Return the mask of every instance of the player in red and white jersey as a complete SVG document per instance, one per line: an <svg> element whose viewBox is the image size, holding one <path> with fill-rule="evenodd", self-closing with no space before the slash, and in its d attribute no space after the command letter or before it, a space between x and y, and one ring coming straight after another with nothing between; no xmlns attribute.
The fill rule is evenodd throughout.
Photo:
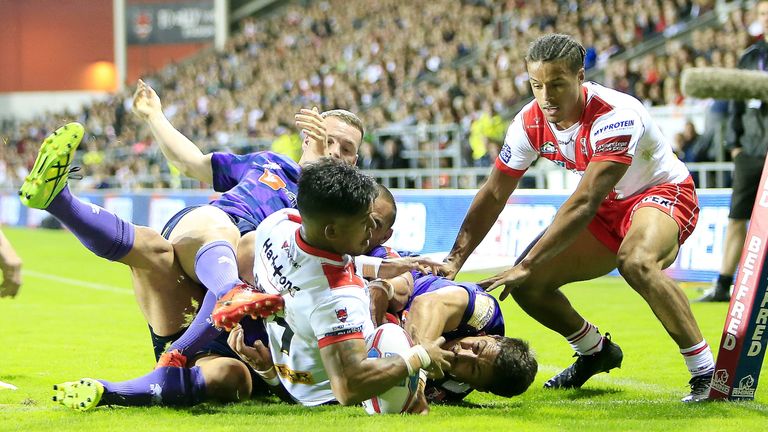
<svg viewBox="0 0 768 432"><path fill-rule="evenodd" d="M548 388L580 388L592 375L621 366L623 355L621 349L575 311L559 288L567 283L599 277L617 268L632 288L642 296L680 349L691 375L691 392L683 401L698 400L706 396L714 365L711 350L703 338L683 291L661 271L673 263L680 246L694 229L698 215L698 202L692 180L685 166L675 158L672 149L642 104L632 97L593 83L584 83L584 48L569 35L551 34L539 38L530 45L525 61L535 99L516 116L507 133L504 145L489 178L474 199L443 269L447 276L455 275L495 222L522 175L536 158L542 157L582 175L582 179L570 198L562 205L549 227L511 269L479 283L490 290L503 285L502 299L511 294L526 312L544 325L564 336L578 355L577 362L544 384Z"/></svg>
<svg viewBox="0 0 768 432"><path fill-rule="evenodd" d="M347 405L359 403L392 387L420 368L429 368L439 374L442 368L449 366L446 357L454 355L440 348L444 338L414 346L406 356L371 360L367 358L364 336L373 332L368 292L362 279L355 274L354 264L349 254L358 255L368 250L374 221L372 215L373 201L378 192L374 181L353 167L331 158L306 166L299 181L298 210L281 210L263 220L255 232L254 274L256 284L267 293L283 295L284 312L267 320L269 347L275 371L258 371L264 378L274 380L275 373L292 398L303 405L312 406L334 401Z"/></svg>

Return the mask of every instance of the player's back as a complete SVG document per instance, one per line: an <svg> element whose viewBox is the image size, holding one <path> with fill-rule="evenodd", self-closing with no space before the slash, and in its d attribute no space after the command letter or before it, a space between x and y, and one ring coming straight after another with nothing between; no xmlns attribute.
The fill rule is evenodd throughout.
<svg viewBox="0 0 768 432"><path fill-rule="evenodd" d="M335 400L320 355L320 349L330 344L354 338L362 338L373 331L373 324L370 317L368 293L362 280L356 275L350 258L317 249L307 244L300 235L300 218L296 210L286 209L277 212L264 220L256 230L254 268L256 283L267 292L282 294L285 300L285 307L281 315L267 320L267 328L272 356L281 381L293 398L305 405L316 405Z"/></svg>
<svg viewBox="0 0 768 432"><path fill-rule="evenodd" d="M292 208L296 206L297 183L301 169L298 164L286 156L271 152L264 151L242 155L237 155L226 153L214 153L211 160L213 173L213 188L218 192L224 192L221 196L210 203L231 215L246 219L255 227L265 218L276 211L285 208Z"/></svg>

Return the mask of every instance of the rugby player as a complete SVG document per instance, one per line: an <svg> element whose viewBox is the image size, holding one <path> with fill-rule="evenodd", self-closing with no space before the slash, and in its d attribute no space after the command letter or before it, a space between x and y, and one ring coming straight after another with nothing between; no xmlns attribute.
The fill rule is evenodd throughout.
<svg viewBox="0 0 768 432"><path fill-rule="evenodd" d="M503 285L502 299L511 294L526 312L539 322L562 335L579 356L573 365L545 383L545 388L579 388L594 374L620 367L623 356L621 349L576 311L559 288L567 283L599 277L617 268L629 285L641 295L678 347L689 371L691 392L682 400L696 401L706 398L714 367L711 349L703 338L684 293L662 270L673 263L681 245L693 231L698 217L698 202L692 179L684 164L675 157L672 147L642 104L635 98L597 84L584 82L584 48L569 35L549 34L536 39L529 47L525 60L535 100L526 105L514 119L507 132L503 147L488 180L473 200L443 269L445 276L454 276L497 219L526 169L540 156L583 176L581 181L571 196L560 208L551 224L522 260L508 270L480 283L489 290Z"/></svg>

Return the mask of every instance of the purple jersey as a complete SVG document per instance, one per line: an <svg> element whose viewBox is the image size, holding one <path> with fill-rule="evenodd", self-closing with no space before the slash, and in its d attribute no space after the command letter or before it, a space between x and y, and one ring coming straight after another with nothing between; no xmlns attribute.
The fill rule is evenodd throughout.
<svg viewBox="0 0 768 432"><path fill-rule="evenodd" d="M408 311L414 298L427 293L436 291L449 286L458 286L464 288L470 297L458 328L447 332L442 335L448 341L462 337L488 335L504 336L504 322L499 305L496 299L486 292L479 286L473 283L461 283L432 275L426 275L415 280L413 292L404 310Z"/></svg>
<svg viewBox="0 0 768 432"><path fill-rule="evenodd" d="M298 164L286 156L265 151L243 155L213 152L211 161L213 173L213 187L216 192L224 192L219 198L211 201L210 205L220 208L228 214L245 220L253 224L253 229L265 218L276 211L285 208L296 208L297 183L301 169Z"/></svg>
<svg viewBox="0 0 768 432"><path fill-rule="evenodd" d="M469 302L457 329L442 334L447 341L468 336L493 335L504 336L504 322L497 300L484 291L480 286L472 283L460 283L432 275L426 275L415 280L414 290L402 315L407 319L407 313L414 298L427 293L436 291L449 286L458 286L464 288L469 295ZM425 390L425 396L430 403L458 403L474 390L469 385L456 381L447 375L439 380L428 380Z"/></svg>

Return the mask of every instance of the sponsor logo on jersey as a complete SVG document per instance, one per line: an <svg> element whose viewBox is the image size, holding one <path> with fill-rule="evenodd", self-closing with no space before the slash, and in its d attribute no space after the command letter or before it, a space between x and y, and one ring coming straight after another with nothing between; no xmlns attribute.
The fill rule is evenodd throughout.
<svg viewBox="0 0 768 432"><path fill-rule="evenodd" d="M296 194L291 191L287 189L284 189L285 193L288 198L291 207L296 208L297 204L297 199Z"/></svg>
<svg viewBox="0 0 768 432"><path fill-rule="evenodd" d="M274 162L268 162L264 164L261 167L275 170L279 170L283 168L278 164Z"/></svg>
<svg viewBox="0 0 768 432"><path fill-rule="evenodd" d="M613 130L629 128L634 126L634 119L624 120L615 122L607 125L595 131L593 135L598 135L604 132L612 131Z"/></svg>
<svg viewBox="0 0 768 432"><path fill-rule="evenodd" d="M595 154L604 153L623 153L628 149L631 136L627 135L621 136L608 138L597 142L595 149Z"/></svg>
<svg viewBox="0 0 768 432"><path fill-rule="evenodd" d="M307 371L295 371L291 369L285 364L274 364L276 370L280 377L291 383L296 384L305 384L310 385L315 383L311 372Z"/></svg>
<svg viewBox="0 0 768 432"><path fill-rule="evenodd" d="M266 168L261 176L258 181L268 186L272 189L276 191L286 187L286 183L278 176L267 169Z"/></svg>
<svg viewBox="0 0 768 432"><path fill-rule="evenodd" d="M540 123L541 119L539 117L535 117L534 122L536 123L534 124L525 126L528 128L539 128L541 127Z"/></svg>
<svg viewBox="0 0 768 432"><path fill-rule="evenodd" d="M511 156L511 150L508 144L505 143L502 147L502 148L499 154L499 157L505 164L510 162Z"/></svg>
<svg viewBox="0 0 768 432"><path fill-rule="evenodd" d="M298 290L299 292L301 288L293 284L294 283L283 274L283 265L277 263L278 253L273 250L273 245L271 239L267 239L264 243L262 249L262 255L272 268L271 282L275 285L281 295L288 293L293 296Z"/></svg>
<svg viewBox="0 0 768 432"><path fill-rule="evenodd" d="M342 309L337 309L335 310L336 316L339 321L343 323L347 321L348 316L347 309L345 308L340 308Z"/></svg>
<svg viewBox="0 0 768 432"><path fill-rule="evenodd" d="M588 156L587 144L587 140L585 137L583 137L579 139L580 144L580 149L582 154L586 156L587 154Z"/></svg>
<svg viewBox="0 0 768 432"><path fill-rule="evenodd" d="M557 153L557 150L553 142L549 141L547 141L541 146L540 150L540 154L553 154Z"/></svg>

